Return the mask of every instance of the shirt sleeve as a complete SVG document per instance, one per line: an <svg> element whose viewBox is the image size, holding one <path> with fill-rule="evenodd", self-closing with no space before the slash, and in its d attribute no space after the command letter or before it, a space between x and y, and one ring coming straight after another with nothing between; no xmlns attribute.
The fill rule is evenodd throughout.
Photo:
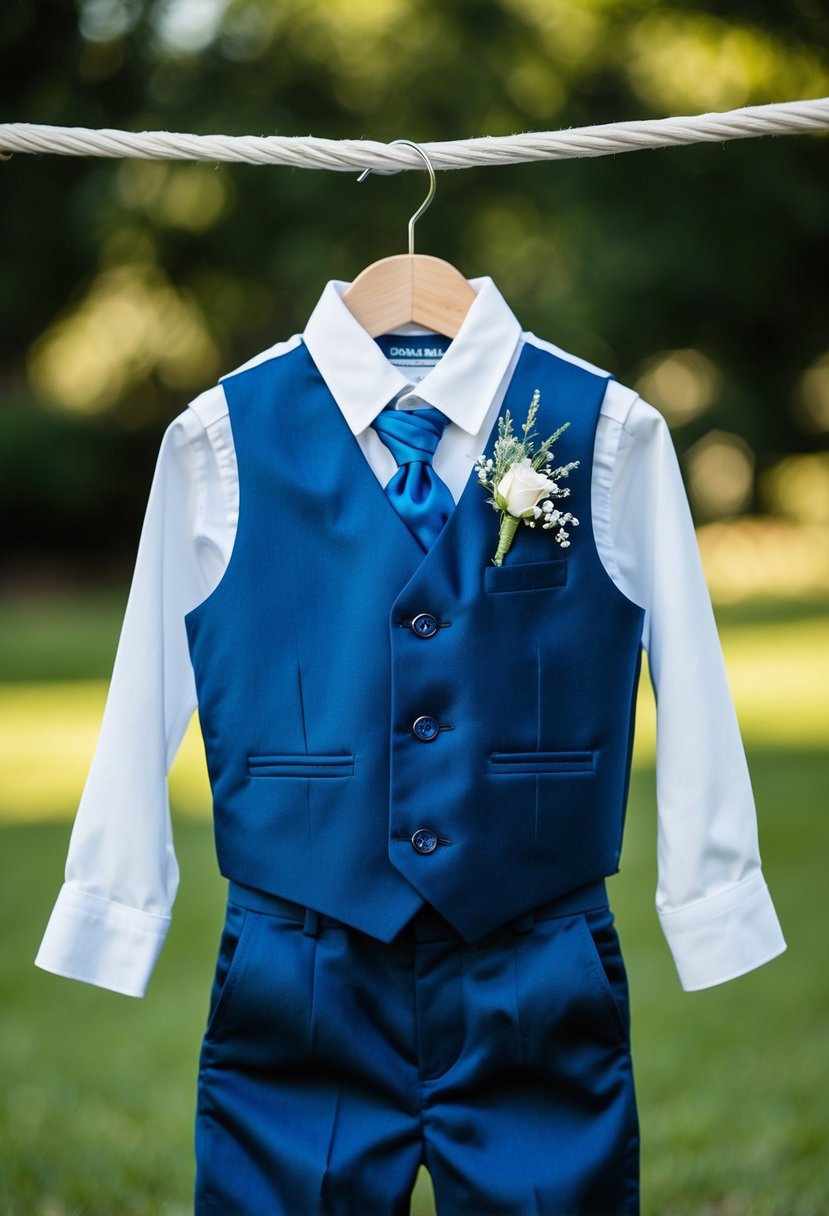
<svg viewBox="0 0 829 1216"><path fill-rule="evenodd" d="M747 765L688 503L669 430L662 416L634 393L610 383L597 440L594 509L598 545L610 575L629 599L645 608L643 644L647 652L657 714L656 783L658 813L656 909L684 990L702 989L726 981L764 964L787 948L762 872L755 806Z"/></svg>
<svg viewBox="0 0 829 1216"><path fill-rule="evenodd" d="M222 554L208 533L210 521L220 519L227 507L218 475L217 456L201 418L190 408L170 424L163 437L150 490L135 565L99 735L70 838L65 877L35 960L42 969L130 995L142 997L168 931L179 878L171 828L167 775L197 703L183 615L206 597L222 566Z"/></svg>

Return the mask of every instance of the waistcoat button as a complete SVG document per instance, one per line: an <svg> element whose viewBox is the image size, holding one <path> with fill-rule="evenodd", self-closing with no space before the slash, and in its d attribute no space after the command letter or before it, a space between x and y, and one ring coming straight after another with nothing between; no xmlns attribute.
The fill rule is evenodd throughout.
<svg viewBox="0 0 829 1216"><path fill-rule="evenodd" d="M436 833L432 830L427 828L421 828L415 832L411 838L411 842L415 850L422 854L428 854L432 852L437 848L438 840Z"/></svg>
<svg viewBox="0 0 829 1216"><path fill-rule="evenodd" d="M422 715L416 719L411 728L415 737L421 741L430 741L436 737L439 732L439 725L435 719L428 715Z"/></svg>
<svg viewBox="0 0 829 1216"><path fill-rule="evenodd" d="M437 632L438 626L436 618L432 615L428 613L420 613L411 621L411 627L414 633L418 636L426 638L433 636Z"/></svg>

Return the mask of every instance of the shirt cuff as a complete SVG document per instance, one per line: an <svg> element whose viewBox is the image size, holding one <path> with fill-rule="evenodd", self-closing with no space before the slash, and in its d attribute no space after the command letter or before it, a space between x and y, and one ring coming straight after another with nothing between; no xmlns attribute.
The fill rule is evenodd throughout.
<svg viewBox="0 0 829 1216"><path fill-rule="evenodd" d="M109 989L129 996L143 997L150 977L169 929L171 918L139 910L76 890L64 884L60 891L35 960L35 965L47 971Z"/></svg>
<svg viewBox="0 0 829 1216"><path fill-rule="evenodd" d="M693 991L723 983L762 965L783 952L787 947L762 873L757 873L715 895L672 910L657 910L662 930L668 943L684 990Z"/></svg>

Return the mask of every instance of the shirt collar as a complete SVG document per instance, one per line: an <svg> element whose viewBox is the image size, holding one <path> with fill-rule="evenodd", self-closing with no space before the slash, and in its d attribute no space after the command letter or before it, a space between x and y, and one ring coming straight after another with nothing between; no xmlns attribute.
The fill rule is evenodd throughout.
<svg viewBox="0 0 829 1216"><path fill-rule="evenodd" d="M387 360L376 341L357 321L341 298L350 283L332 279L326 284L301 337L354 435L361 433L393 398L408 388L419 399L438 409L470 435L477 434L521 337L521 327L491 277L485 276L468 280L476 296L454 339L436 366L413 388L403 373Z"/></svg>

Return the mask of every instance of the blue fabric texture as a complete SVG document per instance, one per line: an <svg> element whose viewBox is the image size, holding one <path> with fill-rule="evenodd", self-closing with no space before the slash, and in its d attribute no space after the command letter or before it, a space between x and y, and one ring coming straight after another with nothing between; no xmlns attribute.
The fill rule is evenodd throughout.
<svg viewBox="0 0 829 1216"><path fill-rule="evenodd" d="M455 505L450 491L432 468L432 459L448 419L437 408L429 407L413 410L401 410L389 404L371 424L394 456L400 467L384 488L388 500L410 529L423 550L427 552L453 511Z"/></svg>
<svg viewBox="0 0 829 1216"><path fill-rule="evenodd" d="M540 922L530 932L496 931L474 948L453 935L424 942L409 934L385 945L355 930L326 926L311 936L296 922L230 903L228 907L208 1025L201 1052L196 1131L197 1166L195 1216L408 1216L412 1188L421 1163L431 1173L439 1216L634 1216L638 1211L638 1123L630 1059L628 985L612 916L605 906Z"/></svg>
<svg viewBox="0 0 829 1216"><path fill-rule="evenodd" d="M521 427L536 387L542 393L535 427L540 438L571 422L555 449L556 460L582 462L569 478L572 509L581 522L564 551L549 532L520 525L502 566L493 567L499 520L473 470L457 504L426 553L389 501L303 344L223 380L239 472L239 519L233 551L218 587L185 617L211 785L218 864L225 877L306 905L387 942L425 902L435 907L469 943L535 906L617 871L627 791L643 612L619 591L600 562L591 525L592 452L606 379L530 344L523 347L502 405ZM415 622L425 614L435 621L421 636ZM497 421L483 450L491 455Z"/></svg>

